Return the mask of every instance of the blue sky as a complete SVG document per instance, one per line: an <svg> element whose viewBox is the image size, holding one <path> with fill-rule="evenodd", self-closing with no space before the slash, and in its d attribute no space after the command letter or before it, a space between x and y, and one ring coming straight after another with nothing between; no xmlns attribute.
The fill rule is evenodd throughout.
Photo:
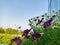
<svg viewBox="0 0 60 45"><path fill-rule="evenodd" d="M15 23L17 26L21 26L23 30L24 29L29 28L28 23L28 19L32 18L36 16L39 16L47 12L48 12L48 0L0 0L0 19L1 23L0 21L0 27L8 28L9 27L15 27Z"/></svg>
<svg viewBox="0 0 60 45"><path fill-rule="evenodd" d="M60 9L60 0L52 0L52 6L51 4L52 10L56 10L56 11Z"/></svg>

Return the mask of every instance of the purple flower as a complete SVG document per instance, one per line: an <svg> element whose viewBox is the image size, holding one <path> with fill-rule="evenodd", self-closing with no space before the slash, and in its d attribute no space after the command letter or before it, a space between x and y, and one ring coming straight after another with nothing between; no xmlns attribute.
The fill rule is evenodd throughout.
<svg viewBox="0 0 60 45"><path fill-rule="evenodd" d="M10 41L12 44L15 40L16 39L11 39Z"/></svg>
<svg viewBox="0 0 60 45"><path fill-rule="evenodd" d="M18 45L22 44L21 43L20 37L16 37L13 39L11 39L11 45L15 40L17 44Z"/></svg>
<svg viewBox="0 0 60 45"><path fill-rule="evenodd" d="M41 36L42 35L38 33L34 33L32 36L32 42L33 40L33 43L36 38L40 38Z"/></svg>
<svg viewBox="0 0 60 45"><path fill-rule="evenodd" d="M24 30L24 33L28 34L30 31L31 30L28 29Z"/></svg>
<svg viewBox="0 0 60 45"><path fill-rule="evenodd" d="M44 28L46 28L50 25L51 25L52 20L53 21L52 17L51 19L45 22L44 23Z"/></svg>
<svg viewBox="0 0 60 45"><path fill-rule="evenodd" d="M21 43L20 37L16 37L15 40L16 38L17 45L20 45Z"/></svg>
<svg viewBox="0 0 60 45"><path fill-rule="evenodd" d="M36 25L40 24L42 21L43 20L38 19L38 21Z"/></svg>
<svg viewBox="0 0 60 45"><path fill-rule="evenodd" d="M29 33L31 29L28 29L24 30L24 31L22 35L25 39L26 38L28 37L28 33Z"/></svg>
<svg viewBox="0 0 60 45"><path fill-rule="evenodd" d="M22 36L25 38L29 37L27 36L29 35L25 33L24 32Z"/></svg>

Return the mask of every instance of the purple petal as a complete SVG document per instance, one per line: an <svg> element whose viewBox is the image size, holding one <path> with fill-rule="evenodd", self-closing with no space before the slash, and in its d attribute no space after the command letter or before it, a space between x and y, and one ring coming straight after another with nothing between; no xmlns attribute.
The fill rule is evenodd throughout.
<svg viewBox="0 0 60 45"><path fill-rule="evenodd" d="M23 38L27 38L28 37L28 33L29 33L31 29L28 29L24 30L24 31L22 35L23 36L25 37Z"/></svg>
<svg viewBox="0 0 60 45"><path fill-rule="evenodd" d="M21 35L25 37L23 38L27 38L28 35L24 33L25 34Z"/></svg>
<svg viewBox="0 0 60 45"><path fill-rule="evenodd" d="M16 40L17 44L18 45L22 44L21 43L20 37L16 37L15 40L16 38L15 42Z"/></svg>
<svg viewBox="0 0 60 45"><path fill-rule="evenodd" d="M17 44L18 45L22 44L21 43L20 37L15 37L15 38L11 40L11 42L12 44L15 40Z"/></svg>
<svg viewBox="0 0 60 45"><path fill-rule="evenodd" d="M33 42L36 38L40 38L41 36L41 34L36 33L32 35L32 40Z"/></svg>
<svg viewBox="0 0 60 45"><path fill-rule="evenodd" d="M11 39L10 41L12 44L15 40L16 39Z"/></svg>
<svg viewBox="0 0 60 45"><path fill-rule="evenodd" d="M50 25L51 25L52 20L53 22L52 17L51 19L45 22L44 23L44 28L46 28Z"/></svg>
<svg viewBox="0 0 60 45"><path fill-rule="evenodd" d="M25 32L26 34L30 32L30 31L31 30L28 29L24 30L24 34Z"/></svg>

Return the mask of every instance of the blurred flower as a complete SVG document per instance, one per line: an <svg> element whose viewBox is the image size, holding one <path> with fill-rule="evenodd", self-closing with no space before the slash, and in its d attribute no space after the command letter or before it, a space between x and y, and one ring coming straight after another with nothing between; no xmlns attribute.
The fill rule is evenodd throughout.
<svg viewBox="0 0 60 45"><path fill-rule="evenodd" d="M58 27L56 26L55 24L52 28L54 29Z"/></svg>
<svg viewBox="0 0 60 45"><path fill-rule="evenodd" d="M36 25L40 24L42 21L43 20L38 19L38 21Z"/></svg>
<svg viewBox="0 0 60 45"><path fill-rule="evenodd" d="M51 19L45 22L44 23L44 28L46 28L50 25L51 25L52 20L53 21L52 17Z"/></svg>
<svg viewBox="0 0 60 45"><path fill-rule="evenodd" d="M25 33L24 32L22 36L25 38L29 37L27 36L29 35Z"/></svg>
<svg viewBox="0 0 60 45"><path fill-rule="evenodd" d="M44 34L44 33L40 33L42 37Z"/></svg>
<svg viewBox="0 0 60 45"><path fill-rule="evenodd" d="M24 30L24 33L28 34L30 31L31 30L28 29Z"/></svg>
<svg viewBox="0 0 60 45"><path fill-rule="evenodd" d="M21 43L20 37L16 37L13 39L11 39L10 43L11 41L11 45L15 40L17 43L17 45L20 45Z"/></svg>
<svg viewBox="0 0 60 45"><path fill-rule="evenodd" d="M20 37L16 37L15 39L17 43L17 45L20 45L21 43Z"/></svg>
<svg viewBox="0 0 60 45"><path fill-rule="evenodd" d="M16 39L11 39L10 41L12 44L15 40Z"/></svg>
<svg viewBox="0 0 60 45"><path fill-rule="evenodd" d="M28 37L28 33L29 33L31 29L28 29L24 30L24 31L22 35L25 39L26 38Z"/></svg>
<svg viewBox="0 0 60 45"><path fill-rule="evenodd" d="M32 35L32 39L33 43L36 38L40 38L41 36L41 34L35 33L33 34Z"/></svg>

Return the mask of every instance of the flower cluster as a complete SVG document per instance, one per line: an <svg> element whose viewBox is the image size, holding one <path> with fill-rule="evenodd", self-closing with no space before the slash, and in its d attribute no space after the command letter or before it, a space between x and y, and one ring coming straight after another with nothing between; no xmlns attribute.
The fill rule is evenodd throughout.
<svg viewBox="0 0 60 45"><path fill-rule="evenodd" d="M22 42L24 42L25 40L28 40L28 42L25 42L28 43L27 45L31 44L32 45L31 43L32 42L32 43L36 41L36 42L38 42L38 39L39 39L39 42L40 44L37 43L39 45L41 44L41 45L45 45L45 42L44 41L46 41L48 44L46 44L46 45L52 45L52 43L51 44L49 43L52 40L53 43L53 40L55 41L56 39L54 40L54 36L55 36L55 39L57 35L55 35L55 32L57 34L58 31L54 31L55 28L57 28L57 26L53 24L57 21L54 20L54 17L57 17L54 15L50 19L49 16L45 13L45 15L42 15L42 18L37 17L29 20L30 26L31 26L31 29L27 29L23 31L22 37L24 37L23 41L21 41L21 39L18 37L11 39L11 43L13 43L15 41L17 42L17 45L21 44ZM44 30L42 32L39 32L40 30ZM41 43L41 41L44 42L44 44ZM51 25L52 26L52 28L49 27ZM28 43L29 41L32 41L30 43ZM41 26L39 28L36 27ZM58 37L59 37L59 33L58 33ZM47 28L48 26L49 28ZM49 29L48 31L47 29ZM51 32L53 32L52 34ZM30 34L29 36L28 34ZM24 45L26 45L25 43ZM45 20L43 21L43 20ZM52 29L52 28L54 28ZM51 31L50 30L51 29ZM34 30L32 31L32 30ZM31 32L33 32L31 33ZM24 39L26 39L24 40ZM45 17L44 16L45 16ZM47 18L48 18L48 19ZM55 22L54 22L55 21ZM40 24L41 24L41 25ZM51 24L52 24L52 25ZM54 26L53 26L54 25ZM47 29L46 29L47 28ZM60 29L60 28L59 28ZM46 30L46 31L45 30ZM54 36L53 36L54 35ZM36 39L37 39L37 40ZM52 39L53 39L53 40ZM49 40L50 40L50 41Z"/></svg>
<svg viewBox="0 0 60 45"><path fill-rule="evenodd" d="M41 34L34 32L36 33L32 34L32 39L33 43L36 38L40 38L41 36ZM26 31L25 29L22 35L24 38L28 38L28 33L29 33L31 29L30 30L26 29Z"/></svg>
<svg viewBox="0 0 60 45"><path fill-rule="evenodd" d="M34 40L41 37L41 34L37 32L35 30L31 27L33 30L34 31L35 31L33 34L31 34L31 36L32 42L36 41ZM27 38L29 37L28 33L32 30L31 29L27 29L23 31L22 37ZM44 28L46 28L51 25L51 23L53 20L53 18L49 19L48 21L44 22L43 26L44 24ZM17 45L21 43L21 41L19 37L15 37L17 38L11 39L11 43L13 43L15 40L17 43ZM42 22L43 18L40 20L39 18L36 20L34 21L37 21L36 26L40 24ZM31 22L31 21L30 20L30 22Z"/></svg>
<svg viewBox="0 0 60 45"><path fill-rule="evenodd" d="M37 32L34 30L36 32L32 34L31 35L32 42L36 41L34 40L41 37L41 34ZM31 29L27 29L23 31L22 37L27 38L29 37L28 33L32 30ZM12 44L15 40L17 43L17 45L20 45L21 43L20 37L16 37L12 39L11 38L11 42ZM44 28L47 28L50 24L51 26L51 22L54 20L52 18L48 20L49 21L44 22ZM38 21L36 24L36 26L40 24L41 23L43 19L40 20L39 18Z"/></svg>

